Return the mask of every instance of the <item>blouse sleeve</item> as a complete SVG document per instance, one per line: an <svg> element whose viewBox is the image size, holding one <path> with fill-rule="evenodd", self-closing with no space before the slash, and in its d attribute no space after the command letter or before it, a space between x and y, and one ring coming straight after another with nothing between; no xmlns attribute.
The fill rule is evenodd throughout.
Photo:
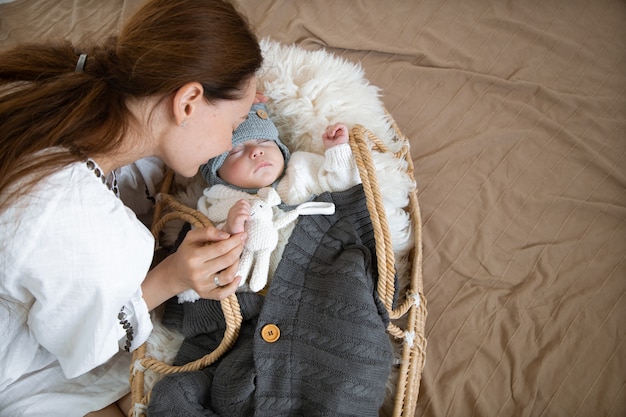
<svg viewBox="0 0 626 417"><path fill-rule="evenodd" d="M141 295L141 286L151 263L154 243L149 231L138 221L134 213L101 184L84 177L81 184L75 184L61 196L54 195L44 203L37 219L37 242L29 259L24 260L24 285L33 294L34 302L29 312L28 323L31 331L41 345L58 359L68 379L80 375L105 362L119 351L120 344L124 345L126 334L118 317L123 306L133 329L133 348L144 342L152 327L147 307Z"/></svg>

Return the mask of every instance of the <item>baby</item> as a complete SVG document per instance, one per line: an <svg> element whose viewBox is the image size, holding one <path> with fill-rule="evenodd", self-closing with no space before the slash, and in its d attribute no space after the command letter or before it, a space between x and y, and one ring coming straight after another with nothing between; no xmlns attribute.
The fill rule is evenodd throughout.
<svg viewBox="0 0 626 417"><path fill-rule="evenodd" d="M298 215L307 214L332 214L335 208L323 203L307 203L314 197L326 191L344 191L359 183L360 179L349 143L348 129L346 125L338 123L327 127L322 136L325 149L324 155L301 151L291 152L280 140L278 132L263 103L257 103L252 106L247 118L234 132L232 150L212 159L200 169L209 186L198 201L198 210L207 216L217 226L232 234L242 232L248 226L248 239L240 267L243 285L256 292L265 287L279 261L284 247ZM179 301L192 301L197 297L187 292L179 295ZM292 205L296 209L286 210ZM271 215L266 214L271 209Z"/></svg>

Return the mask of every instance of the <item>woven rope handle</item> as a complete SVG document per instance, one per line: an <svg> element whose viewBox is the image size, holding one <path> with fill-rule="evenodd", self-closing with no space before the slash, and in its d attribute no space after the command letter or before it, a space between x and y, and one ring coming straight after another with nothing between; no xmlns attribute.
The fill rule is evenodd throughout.
<svg viewBox="0 0 626 417"><path fill-rule="evenodd" d="M381 194L372 157L372 151L383 152L390 152L386 145L373 133L361 125L355 125L351 130L350 143L362 181L375 235L379 277L377 289L391 319L407 318L405 329L401 328L393 323L389 324L387 331L396 338L404 340L399 374L394 404L393 417L414 416L421 375L425 361L426 340L424 336L426 314L426 301L423 295L422 268L422 241L421 216L416 193L410 193L408 210L411 220L414 233L414 246L412 251L411 278L404 300L394 310L393 301L395 290L395 259ZM408 139L401 132L395 122L391 118L396 137L405 144L393 157L407 161L407 174L415 181Z"/></svg>
<svg viewBox="0 0 626 417"><path fill-rule="evenodd" d="M350 131L350 144L362 182L366 199L366 204L369 212L373 227L376 244L376 253L378 264L378 292L386 308L390 313L393 309L393 300L395 292L395 258L382 198L369 145L366 138L372 136L367 129L360 125L355 125ZM387 151L381 141L377 145L382 153Z"/></svg>
<svg viewBox="0 0 626 417"><path fill-rule="evenodd" d="M237 295L233 294L220 302L225 319L226 327L223 339L215 350L196 360L180 366L171 365L155 359L145 357L146 349L145 343L133 352L133 362L131 366L130 380L132 401L135 406L131 409L129 415L134 416L144 413L144 405L149 403L149 393L144 396L144 370L151 370L160 374L166 375L174 373L195 371L211 365L230 349L237 339L241 327L242 317ZM158 202L155 208L154 219L152 230L156 243L162 229L168 222L178 219L188 222L193 226L197 228L213 226L210 220L200 212L192 209L176 200L170 194L162 193L158 195ZM165 179L162 189L167 190L171 185L173 173L169 172ZM170 209L167 213L163 214L165 209Z"/></svg>

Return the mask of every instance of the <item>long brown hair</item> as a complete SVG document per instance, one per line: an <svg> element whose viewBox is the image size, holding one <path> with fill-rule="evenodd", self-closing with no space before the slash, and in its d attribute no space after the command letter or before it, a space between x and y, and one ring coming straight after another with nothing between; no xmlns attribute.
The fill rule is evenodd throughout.
<svg viewBox="0 0 626 417"><path fill-rule="evenodd" d="M10 50L0 54L0 197L0 213L19 196L30 189L42 177L73 161L83 160L90 155L110 153L121 145L131 121L131 115L125 104L129 97L167 96L188 82L198 82L203 85L206 99L210 101L242 99L246 83L262 65L262 58L258 41L244 17L226 0L152 0L139 9L117 36L99 45L85 47L75 46L67 42L19 45ZM79 54L87 54L83 72L75 71Z"/></svg>

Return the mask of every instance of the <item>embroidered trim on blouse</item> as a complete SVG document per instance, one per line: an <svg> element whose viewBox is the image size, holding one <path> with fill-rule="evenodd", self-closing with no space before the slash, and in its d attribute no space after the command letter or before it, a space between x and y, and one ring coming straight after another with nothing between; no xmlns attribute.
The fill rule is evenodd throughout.
<svg viewBox="0 0 626 417"><path fill-rule="evenodd" d="M119 192L118 183L114 169L107 177L104 173L94 160L88 159L86 163L87 168L93 172L97 177L101 179L102 183L110 190L119 198L120 197Z"/></svg>
<svg viewBox="0 0 626 417"><path fill-rule="evenodd" d="M134 335L134 329L130 323L127 319L127 315L124 311L124 307L123 305L118 315L119 322L122 327L126 333L126 342L124 348L125 351L129 352L132 342Z"/></svg>

